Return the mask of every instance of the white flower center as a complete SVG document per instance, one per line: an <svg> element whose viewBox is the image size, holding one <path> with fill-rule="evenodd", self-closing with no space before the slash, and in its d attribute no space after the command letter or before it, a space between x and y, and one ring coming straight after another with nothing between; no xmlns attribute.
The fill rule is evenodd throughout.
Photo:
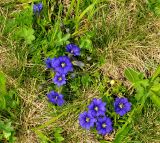
<svg viewBox="0 0 160 143"><path fill-rule="evenodd" d="M122 108L124 107L124 104L120 103L122 104L119 104L119 107Z"/></svg>
<svg viewBox="0 0 160 143"><path fill-rule="evenodd" d="M90 118L86 118L86 122L89 122L90 120Z"/></svg>
<svg viewBox="0 0 160 143"><path fill-rule="evenodd" d="M98 107L97 106L93 109L96 111L98 111Z"/></svg>
<svg viewBox="0 0 160 143"><path fill-rule="evenodd" d="M103 129L104 128L107 126L104 122L102 125Z"/></svg>
<svg viewBox="0 0 160 143"><path fill-rule="evenodd" d="M59 76L58 81L62 81L62 77L60 77Z"/></svg>
<svg viewBox="0 0 160 143"><path fill-rule="evenodd" d="M67 65L63 62L62 64L61 62L61 66L64 67Z"/></svg>

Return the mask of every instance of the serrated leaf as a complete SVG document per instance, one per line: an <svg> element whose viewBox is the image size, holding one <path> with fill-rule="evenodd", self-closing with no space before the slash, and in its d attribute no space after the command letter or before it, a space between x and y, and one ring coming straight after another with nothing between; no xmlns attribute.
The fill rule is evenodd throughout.
<svg viewBox="0 0 160 143"><path fill-rule="evenodd" d="M19 37L25 40L27 44L31 44L34 39L35 41L35 36L32 34L34 34L34 30L31 28L24 27L17 32L18 37Z"/></svg>

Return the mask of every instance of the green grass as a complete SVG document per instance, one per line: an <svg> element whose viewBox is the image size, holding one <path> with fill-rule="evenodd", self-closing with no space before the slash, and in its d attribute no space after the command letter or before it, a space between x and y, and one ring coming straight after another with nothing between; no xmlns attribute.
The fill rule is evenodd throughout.
<svg viewBox="0 0 160 143"><path fill-rule="evenodd" d="M132 100L134 96L135 92L131 85L124 77L124 71L126 67L131 67L145 73L146 77L153 74L159 63L160 43L159 37L160 20L157 12L158 2L155 9L152 2L150 6L145 0L140 0L136 1L132 0L102 1L90 0L81 2L80 0L72 0L70 4L64 1L60 5L54 0L43 0L44 7L41 15L37 17L33 16L31 7L32 3L28 0L16 2L7 0L0 1L0 69L4 74L7 80L6 84L7 91L15 92L11 101L16 101L16 107L9 107L6 111L0 110L0 117L2 121L11 122L11 132L14 128L14 137L16 137L16 143L38 142L42 143L53 142L60 140L65 143L92 143L108 142L94 131L87 131L81 128L78 123L78 117L80 113L87 109L87 106L93 98L102 98L109 104L108 108L112 110L111 102L114 95L124 95ZM47 57L53 57L65 54L64 46L71 41L80 46L82 50L81 56L77 59L85 63L85 67L81 68L75 67L76 78L72 79L69 75L67 85L62 88L58 89L51 82L52 74L45 68L44 61ZM132 124L132 128L123 140L124 143L156 143L160 142L160 113L159 108L148 99L140 115L136 115L135 120ZM53 89L57 90L65 95L66 104L62 107L57 107L48 102L45 94ZM114 140L117 129L120 129L130 115L130 113L119 121L115 122L115 129L112 135ZM111 78L117 82L112 86L110 86ZM7 142L6 139L1 139L0 142ZM109 116L114 114L108 111ZM92 60L86 60L89 56Z"/></svg>

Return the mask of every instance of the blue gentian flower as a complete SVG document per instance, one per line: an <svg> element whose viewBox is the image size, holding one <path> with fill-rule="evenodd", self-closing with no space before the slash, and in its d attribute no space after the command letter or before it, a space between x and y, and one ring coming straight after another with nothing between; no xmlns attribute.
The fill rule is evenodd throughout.
<svg viewBox="0 0 160 143"><path fill-rule="evenodd" d="M80 54L80 48L76 45L72 44L68 44L66 47L66 51L74 55L75 56L79 56Z"/></svg>
<svg viewBox="0 0 160 143"><path fill-rule="evenodd" d="M46 66L48 69L53 68L52 65L52 63L57 59L55 58L54 58L50 59L52 58L48 58L45 60Z"/></svg>
<svg viewBox="0 0 160 143"><path fill-rule="evenodd" d="M111 119L109 117L106 117L98 119L97 123L96 124L96 128L99 134L104 135L108 134L113 130L112 123Z"/></svg>
<svg viewBox="0 0 160 143"><path fill-rule="evenodd" d="M95 124L96 120L92 115L91 113L84 111L86 112L81 113L79 116L79 123L81 127L87 129L88 130L92 127L94 127L94 122Z"/></svg>
<svg viewBox="0 0 160 143"><path fill-rule="evenodd" d="M52 91L51 92L47 94L48 100L54 104L59 105L57 106L62 106L64 103L63 95L61 94L56 93L58 92Z"/></svg>
<svg viewBox="0 0 160 143"><path fill-rule="evenodd" d="M38 13L38 15L41 11L43 7L43 5L40 1L40 3L36 4L33 5L33 9L34 13Z"/></svg>
<svg viewBox="0 0 160 143"><path fill-rule="evenodd" d="M121 98L117 97L115 100L114 104L114 108L115 112L121 116L125 115L127 112L131 110L131 104L132 103L128 102L128 99L123 97Z"/></svg>
<svg viewBox="0 0 160 143"><path fill-rule="evenodd" d="M57 72L62 74L66 74L70 71L73 71L73 66L70 60L67 56L61 56L58 58L56 58L56 60L52 62L52 66L55 70Z"/></svg>
<svg viewBox="0 0 160 143"><path fill-rule="evenodd" d="M104 102L100 99L98 99L94 98L88 107L89 111L90 113L91 111L91 114L95 117L101 116L102 114L102 116L105 115L106 109L105 105L106 107L106 103Z"/></svg>
<svg viewBox="0 0 160 143"><path fill-rule="evenodd" d="M47 69L52 68L51 62L53 61L49 58L48 57L45 61L46 64L46 68L49 68Z"/></svg>
<svg viewBox="0 0 160 143"><path fill-rule="evenodd" d="M58 86L62 86L62 85L66 84L66 79L65 74L56 73L55 77L53 78L53 82Z"/></svg>

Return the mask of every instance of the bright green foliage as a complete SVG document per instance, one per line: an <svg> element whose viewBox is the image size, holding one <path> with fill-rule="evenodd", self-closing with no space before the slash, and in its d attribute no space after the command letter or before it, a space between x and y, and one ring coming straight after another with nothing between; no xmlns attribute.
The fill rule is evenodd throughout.
<svg viewBox="0 0 160 143"><path fill-rule="evenodd" d="M142 75L140 79L139 76L140 75L142 74L135 71L132 69L126 69L125 74L125 75L127 78L128 79L132 82L134 87L135 87L137 94L136 92L136 96L135 96L138 102L141 101L142 98L147 97L149 96L155 104L159 106L160 107L159 105L160 101L159 97L160 95L160 77L159 79L160 71L160 66L159 66L153 75L153 76L147 79L143 79L144 75L143 77Z"/></svg>
<svg viewBox="0 0 160 143"><path fill-rule="evenodd" d="M20 39L21 38L25 40L27 44L31 44L34 39L35 41L35 36L32 34L34 34L34 30L31 28L24 27L22 28L18 31L16 37L17 35Z"/></svg>
<svg viewBox="0 0 160 143"><path fill-rule="evenodd" d="M7 122L0 121L0 141L6 140L10 143L14 143L16 138L14 136L15 132L12 126L11 127L11 122L9 121L5 121Z"/></svg>
<svg viewBox="0 0 160 143"><path fill-rule="evenodd" d="M19 103L19 99L17 97L15 90L9 90L7 93L6 86L6 79L4 73L0 72L0 141L6 140L10 143L16 142L15 141L16 138L14 137L15 133L15 132L11 124L11 123L13 123L6 118L10 117L10 120L16 120L17 116L13 111L14 109L18 111L17 106L18 108Z"/></svg>
<svg viewBox="0 0 160 143"><path fill-rule="evenodd" d="M128 68L124 71L126 72L124 73L127 78L130 82L135 83L143 79L144 77L144 75L143 74L136 71L130 68Z"/></svg>
<svg viewBox="0 0 160 143"><path fill-rule="evenodd" d="M138 114L139 112L140 114L145 104L148 97L152 100L153 103L159 107L160 107L160 96L159 92L160 90L160 86L158 86L160 83L160 79L159 77L160 73L160 69L159 71L160 65L155 72L151 77L147 79L142 78L140 78L145 76L138 76L143 74L138 72L133 70L134 69L129 68L125 70L125 75L128 80L132 82L134 89L135 87L136 93L135 98L137 101L134 105L133 104L134 108L131 112L130 116L129 117L125 123L120 130L116 133L116 137L114 141L116 143L121 143L129 131L130 130L129 128L132 124L133 121L134 123L134 118L139 115Z"/></svg>
<svg viewBox="0 0 160 143"><path fill-rule="evenodd" d="M54 130L54 139L55 141L53 142L58 143L62 143L60 142L64 141L64 139L61 134L63 131L61 128L57 128L55 129Z"/></svg>
<svg viewBox="0 0 160 143"><path fill-rule="evenodd" d="M64 141L64 139L62 135L61 135L63 131L61 128L56 128L52 131L54 132L50 135L52 137L50 138L43 133L42 132L42 131L36 129L35 132L38 136L42 143L62 143L60 142Z"/></svg>
<svg viewBox="0 0 160 143"><path fill-rule="evenodd" d="M150 9L154 12L155 15L160 16L160 0L146 0L148 1L148 5Z"/></svg>
<svg viewBox="0 0 160 143"><path fill-rule="evenodd" d="M5 109L6 107L6 102L5 98L6 94L6 79L3 73L1 71L0 73L0 109Z"/></svg>

